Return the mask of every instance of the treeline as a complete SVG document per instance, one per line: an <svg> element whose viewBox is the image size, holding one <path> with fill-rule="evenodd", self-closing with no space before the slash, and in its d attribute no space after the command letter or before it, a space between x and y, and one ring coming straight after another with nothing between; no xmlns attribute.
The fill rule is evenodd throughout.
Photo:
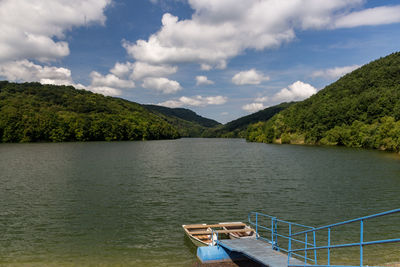
<svg viewBox="0 0 400 267"><path fill-rule="evenodd" d="M170 139L180 137L178 130L161 117L154 114L138 104L118 98L108 97L83 90L77 90L70 86L43 85L39 83L26 83L20 84L3 81L0 85L0 141L4 142L73 141L100 141L123 140L141 140Z"/></svg>
<svg viewBox="0 0 400 267"><path fill-rule="evenodd" d="M162 106L152 105L142 105L146 108L158 115L164 117L167 122L175 127L178 131L181 137L203 137L205 132L207 132L211 129L222 124L214 120L202 117L191 110L183 108L170 108Z"/></svg>
<svg viewBox="0 0 400 267"><path fill-rule="evenodd" d="M294 104L296 102L292 102L288 103L283 103L270 107L264 109L254 113L237 119L227 123L223 125L219 125L213 128L207 129L203 132L202 137L211 137L234 138L245 138L246 136L247 127L252 124L255 123L269 120L271 118L276 114Z"/></svg>
<svg viewBox="0 0 400 267"><path fill-rule="evenodd" d="M400 53L394 53L386 57L379 59L364 66L343 77L336 82L328 86L313 96L282 111L266 122L252 125L247 129L246 139L250 141L271 143L314 144L342 145L352 147L376 148L385 150L400 151Z"/></svg>

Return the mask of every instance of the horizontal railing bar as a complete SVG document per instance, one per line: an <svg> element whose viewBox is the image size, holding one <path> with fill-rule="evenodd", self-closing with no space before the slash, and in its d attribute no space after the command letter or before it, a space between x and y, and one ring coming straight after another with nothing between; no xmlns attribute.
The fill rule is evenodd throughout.
<svg viewBox="0 0 400 267"><path fill-rule="evenodd" d="M272 231L272 229L270 228L259 225L258 226L258 227L269 231ZM254 223L254 225L255 225L255 224Z"/></svg>
<svg viewBox="0 0 400 267"><path fill-rule="evenodd" d="M292 234L292 236L294 236L311 232L315 232L320 230L334 227L338 226L355 222L374 218L395 213L400 212L400 208L398 209L396 209L389 211L376 214L362 217L354 219L341 222L333 224L315 228L314 229L298 232Z"/></svg>
<svg viewBox="0 0 400 267"><path fill-rule="evenodd" d="M366 245L381 244L387 243L391 243L400 242L400 238L396 238L398 239L390 239L384 240L370 241L364 242L361 244Z"/></svg>
<svg viewBox="0 0 400 267"><path fill-rule="evenodd" d="M305 256L295 253L292 253L292 255L294 255L303 259L306 259L306 258ZM309 260L315 262L315 260L311 258L309 258L307 257L307 260Z"/></svg>
<svg viewBox="0 0 400 267"><path fill-rule="evenodd" d="M250 212L250 214L255 214L253 215L257 214L265 217L272 218L277 218L274 216L268 215L263 213L257 212Z"/></svg>
<svg viewBox="0 0 400 267"><path fill-rule="evenodd" d="M306 242L296 239L286 236L276 233L273 234L276 236L281 237L287 239L292 239L290 240L295 241L299 243L306 244ZM315 245L307 242L307 245L313 246Z"/></svg>
<svg viewBox="0 0 400 267"><path fill-rule="evenodd" d="M324 246L308 248L298 249L292 250L289 252L306 251L313 250L326 249L337 248L348 247L364 245L369 245L378 244L389 243L400 242L400 238L396 239L381 240L358 243L353 243L334 245L328 246Z"/></svg>
<svg viewBox="0 0 400 267"><path fill-rule="evenodd" d="M309 226L296 223L292 222L284 221L286 220L276 219L276 221L281 222L288 224L289 224L301 227L313 229L314 227Z"/></svg>
<svg viewBox="0 0 400 267"><path fill-rule="evenodd" d="M261 213L257 212L251 212L249 213L254 215L258 214L258 216L262 216L272 219L274 219L279 222L283 222L283 223L295 225L301 227L313 229L313 227L309 226L296 223L292 222L290 222L276 218L276 217Z"/></svg>

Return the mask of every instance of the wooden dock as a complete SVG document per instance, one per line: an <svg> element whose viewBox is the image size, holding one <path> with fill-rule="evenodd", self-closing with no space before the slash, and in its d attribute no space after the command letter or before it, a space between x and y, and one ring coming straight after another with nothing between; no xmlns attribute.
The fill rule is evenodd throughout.
<svg viewBox="0 0 400 267"><path fill-rule="evenodd" d="M257 262L266 266L273 267L288 267L288 258L287 254L286 254L273 250L271 245L268 243L260 240L254 239L227 239L218 241L218 244L222 247L232 252L236 252L241 253L247 257ZM304 262L293 258L290 259L290 264L297 265L304 265Z"/></svg>

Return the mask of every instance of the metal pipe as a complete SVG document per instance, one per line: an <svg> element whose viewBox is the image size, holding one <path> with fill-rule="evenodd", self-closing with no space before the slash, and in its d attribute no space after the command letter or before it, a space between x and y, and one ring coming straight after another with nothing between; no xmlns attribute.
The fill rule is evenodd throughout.
<svg viewBox="0 0 400 267"><path fill-rule="evenodd" d="M345 221L333 224L315 228L313 229L294 233L293 236L303 234L314 231L316 231L328 228L342 225L347 224L354 222L360 221L361 220L365 220L382 216L396 213L400 212L400 208L398 209L396 209L389 211L376 214L362 217L355 219Z"/></svg>
<svg viewBox="0 0 400 267"><path fill-rule="evenodd" d="M363 266L363 220L361 220L360 223L360 266Z"/></svg>

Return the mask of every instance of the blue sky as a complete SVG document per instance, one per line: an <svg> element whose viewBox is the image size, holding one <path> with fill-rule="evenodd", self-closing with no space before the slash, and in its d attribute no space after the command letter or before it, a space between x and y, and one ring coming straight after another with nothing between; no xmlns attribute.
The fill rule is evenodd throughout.
<svg viewBox="0 0 400 267"><path fill-rule="evenodd" d="M366 63L400 50L400 1L332 0L328 1L306 0L281 1L273 0L186 0L142 0L138 1L118 0L52 0L5 0L0 3L0 31L2 35L0 42L0 78L16 82L31 81L54 84L69 84L91 91L123 98L140 103L189 108L201 115L224 123L266 107L286 101L303 100L345 74Z"/></svg>

